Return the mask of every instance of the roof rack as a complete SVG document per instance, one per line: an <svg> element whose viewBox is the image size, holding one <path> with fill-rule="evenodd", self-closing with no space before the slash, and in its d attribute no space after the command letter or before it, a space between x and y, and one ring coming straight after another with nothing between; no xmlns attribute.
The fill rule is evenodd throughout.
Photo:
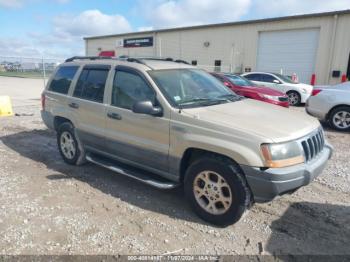
<svg viewBox="0 0 350 262"><path fill-rule="evenodd" d="M100 56L76 56L66 59L65 62L72 62L76 60L118 60L130 62L134 62L145 65L149 67L151 67L145 63L145 60L166 61L170 61L178 63L189 64L187 61L179 59L175 60L174 59L169 57L167 58L147 57L130 57L126 55L123 55L118 57Z"/></svg>

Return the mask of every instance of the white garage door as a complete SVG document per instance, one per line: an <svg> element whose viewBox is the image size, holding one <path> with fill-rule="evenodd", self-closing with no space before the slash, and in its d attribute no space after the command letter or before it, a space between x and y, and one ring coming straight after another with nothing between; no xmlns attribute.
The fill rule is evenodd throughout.
<svg viewBox="0 0 350 262"><path fill-rule="evenodd" d="M283 74L288 75L297 74L300 82L306 83L310 83L311 76L314 72L315 66L316 55L319 39L319 29L305 29L301 30L290 30L282 31L260 32L259 37L257 63L257 71L275 72L278 73L283 69Z"/></svg>

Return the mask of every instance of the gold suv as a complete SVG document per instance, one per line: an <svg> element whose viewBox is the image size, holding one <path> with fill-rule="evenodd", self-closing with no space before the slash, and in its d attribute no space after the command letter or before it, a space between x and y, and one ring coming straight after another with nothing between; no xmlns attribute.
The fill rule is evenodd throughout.
<svg viewBox="0 0 350 262"><path fill-rule="evenodd" d="M332 148L325 140L322 128L317 120L310 116L266 103L244 98L237 95L208 73L181 61L174 61L146 58L142 59L130 58L119 59L98 57L72 57L58 67L49 81L42 95L42 117L47 126L57 132L58 147L64 161L73 165L79 165L87 161L91 162L160 189L169 189L182 185L189 202L198 216L211 223L222 226L235 223L252 203L269 201L279 195L293 191L309 183L322 172L332 152Z"/></svg>

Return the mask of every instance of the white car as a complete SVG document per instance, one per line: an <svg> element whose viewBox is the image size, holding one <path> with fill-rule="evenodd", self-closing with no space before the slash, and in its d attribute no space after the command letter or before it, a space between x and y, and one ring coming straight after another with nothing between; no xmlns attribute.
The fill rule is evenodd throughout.
<svg viewBox="0 0 350 262"><path fill-rule="evenodd" d="M336 85L326 88L315 88L313 91L311 96L306 103L306 109L307 113L318 118L323 121L329 121L330 125L335 129L341 131L350 131L350 82L340 84Z"/></svg>
<svg viewBox="0 0 350 262"><path fill-rule="evenodd" d="M299 105L301 103L305 103L310 96L312 92L313 88L311 85L300 83L293 82L289 77L279 74L275 73L255 72L248 72L241 75L260 86L268 87L279 91L284 93L288 95L290 105L295 106Z"/></svg>

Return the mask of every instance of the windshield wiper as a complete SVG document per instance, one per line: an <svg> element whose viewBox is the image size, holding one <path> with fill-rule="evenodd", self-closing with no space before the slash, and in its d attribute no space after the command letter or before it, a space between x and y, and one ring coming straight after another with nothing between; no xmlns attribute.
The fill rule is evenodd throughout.
<svg viewBox="0 0 350 262"><path fill-rule="evenodd" d="M215 105L216 104L224 103L228 102L227 99L223 99L203 98L196 98L194 99L190 99L192 100L185 101L179 104L180 107L186 106L190 105L195 104L203 106Z"/></svg>
<svg viewBox="0 0 350 262"><path fill-rule="evenodd" d="M239 101L245 98L246 97L235 94L228 94L219 96L221 98L225 98L231 101Z"/></svg>

